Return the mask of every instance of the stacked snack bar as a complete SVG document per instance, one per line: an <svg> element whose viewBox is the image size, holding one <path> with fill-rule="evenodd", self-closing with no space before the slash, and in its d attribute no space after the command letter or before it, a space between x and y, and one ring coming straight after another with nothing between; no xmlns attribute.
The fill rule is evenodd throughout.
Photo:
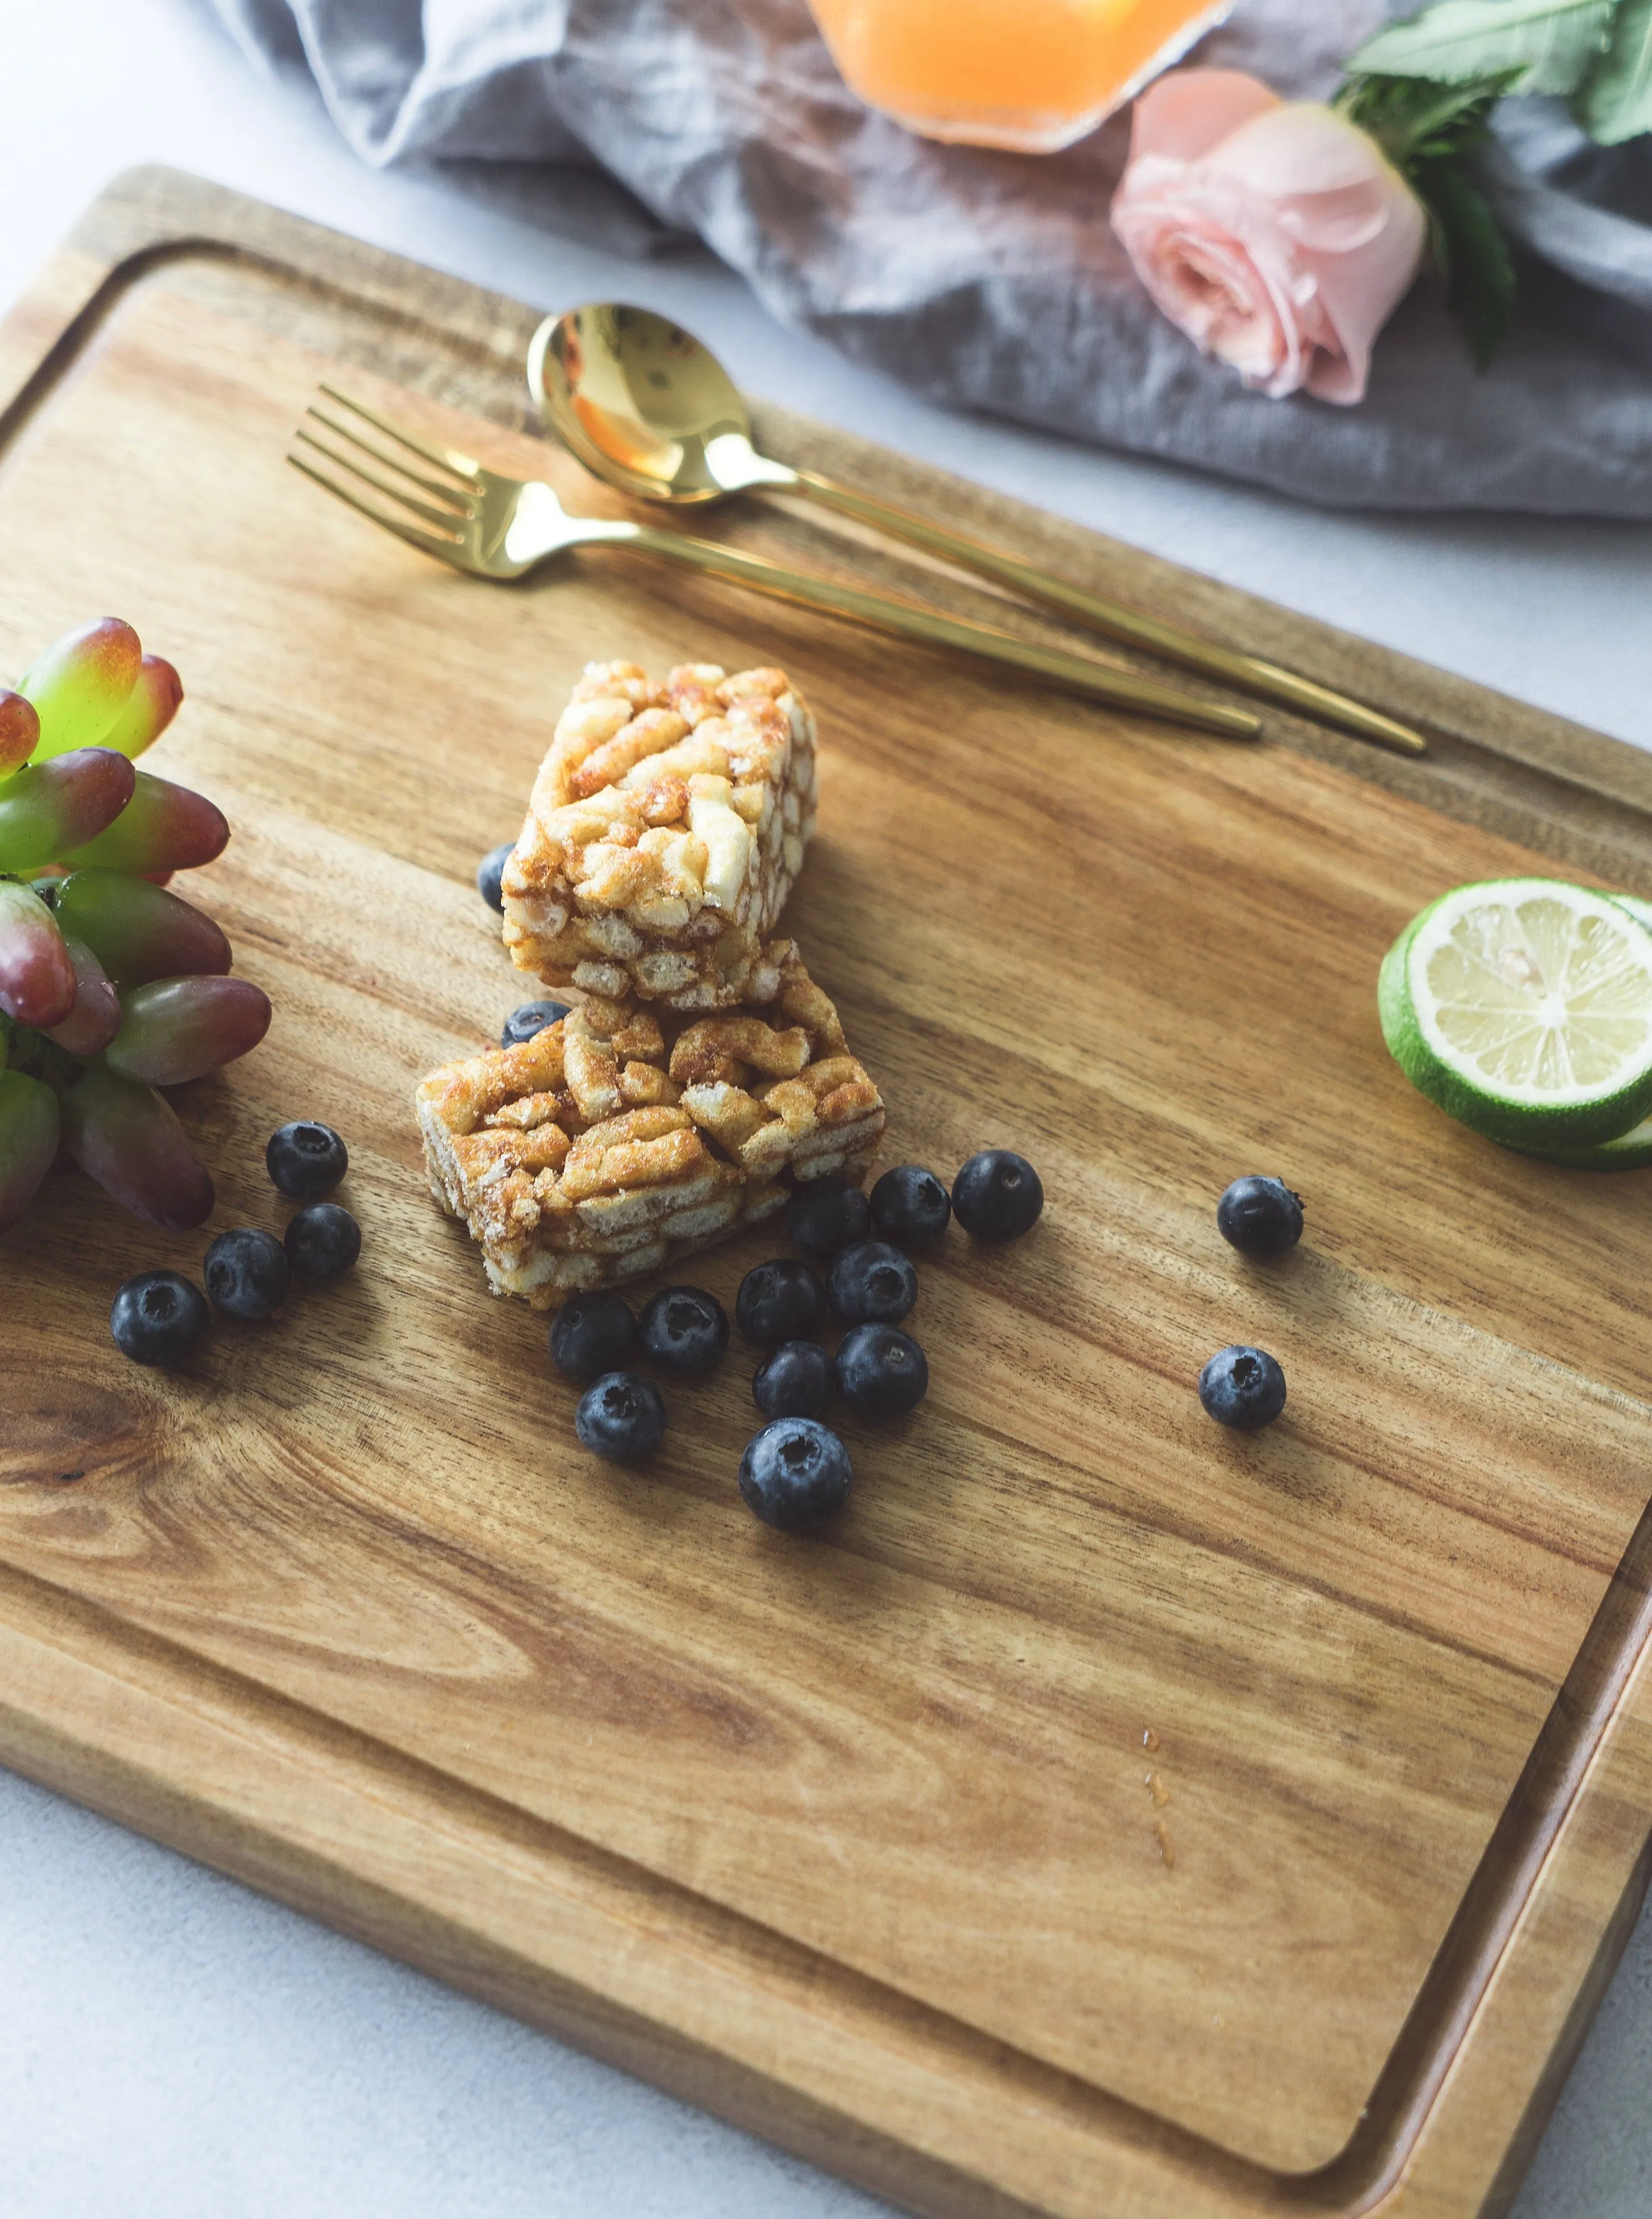
<svg viewBox="0 0 1652 2219"><path fill-rule="evenodd" d="M793 942L771 936L812 830L817 796L814 720L800 693L780 670L681 665L659 684L635 664L590 664L556 727L502 880L505 940L517 967L585 1000L527 1042L445 1066L423 1082L417 1100L432 1194L480 1244L493 1288L548 1308L575 1290L642 1276L781 1209L790 1183L835 1172L863 1181L885 1122L879 1090L848 1049L833 1004L810 979Z"/></svg>
<svg viewBox="0 0 1652 2219"><path fill-rule="evenodd" d="M551 984L615 998L628 992L679 1009L709 1009L773 998L761 956L800 867L816 811L815 723L801 695L779 669L754 669L730 676L716 665L679 666L660 684L632 663L589 665L559 721L502 883L506 943L519 967Z"/></svg>
<svg viewBox="0 0 1652 2219"><path fill-rule="evenodd" d="M636 998L593 998L527 1042L444 1067L423 1082L417 1098L433 1195L444 1210L469 1224L494 1289L549 1308L573 1290L648 1274L782 1208L787 1195L783 1181L838 1172L863 1180L885 1125L879 1091L847 1047L833 1004L810 979L792 942L780 941L758 950L757 969L775 985L765 1002L695 1016Z"/></svg>

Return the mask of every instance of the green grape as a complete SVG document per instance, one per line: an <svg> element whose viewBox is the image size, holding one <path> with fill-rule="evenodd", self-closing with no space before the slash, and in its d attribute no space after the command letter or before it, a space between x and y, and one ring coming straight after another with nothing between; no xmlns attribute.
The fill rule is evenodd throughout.
<svg viewBox="0 0 1652 2219"><path fill-rule="evenodd" d="M227 821L211 802L189 789L139 771L129 805L84 846L52 850L69 867L97 866L141 875L196 867L216 858L230 837ZM0 795L0 853L3 853L3 795Z"/></svg>
<svg viewBox="0 0 1652 2219"><path fill-rule="evenodd" d="M40 737L34 751L36 760L46 760L71 749L100 745L126 705L141 671L142 650L136 631L120 619L105 617L64 636L38 656L16 688L34 705L40 721Z"/></svg>
<svg viewBox="0 0 1652 2219"><path fill-rule="evenodd" d="M48 1086L15 1070L0 1070L0 1234L8 1231L22 1215L56 1157L59 1137L59 1112L57 1097Z"/></svg>
<svg viewBox="0 0 1652 2219"><path fill-rule="evenodd" d="M132 1214L167 1230L183 1230L200 1224L212 1213L214 1185L171 1105L151 1087L122 1078L95 1063L63 1095L60 1105L64 1141L75 1161Z"/></svg>
<svg viewBox="0 0 1652 2219"><path fill-rule="evenodd" d="M40 737L40 719L33 704L21 693L0 687L0 780L7 778L28 760Z"/></svg>
<svg viewBox="0 0 1652 2219"><path fill-rule="evenodd" d="M41 1030L64 1022L74 1007L77 988L73 963L50 907L29 887L10 880L0 880L0 1012L25 1026Z"/></svg>
<svg viewBox="0 0 1652 2219"><path fill-rule="evenodd" d="M231 968L232 956L227 939L212 919L171 892L118 871L86 867L59 881L50 894L62 932L86 942L111 979L124 986L185 974L223 974Z"/></svg>
<svg viewBox="0 0 1652 2219"><path fill-rule="evenodd" d="M127 758L109 749L88 748L22 768L0 786L0 871L28 872L93 840L114 826L131 802L138 776Z"/></svg>
<svg viewBox="0 0 1652 2219"><path fill-rule="evenodd" d="M142 658L136 682L102 743L134 759L152 744L170 724L183 698L183 684L174 667L159 656L146 654Z"/></svg>

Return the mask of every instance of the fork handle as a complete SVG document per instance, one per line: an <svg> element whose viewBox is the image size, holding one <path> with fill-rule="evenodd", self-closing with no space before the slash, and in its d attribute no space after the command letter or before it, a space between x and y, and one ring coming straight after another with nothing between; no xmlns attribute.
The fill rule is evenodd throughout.
<svg viewBox="0 0 1652 2219"><path fill-rule="evenodd" d="M921 605L860 590L815 575L798 572L719 544L650 525L633 525L625 530L604 531L604 539L744 586L787 602L835 614L885 633L969 654L1022 670L1064 689L1119 707L1233 739L1255 739L1261 721L1251 712L1202 699L1096 660L1034 644L1006 632L946 617Z"/></svg>
<svg viewBox="0 0 1652 2219"><path fill-rule="evenodd" d="M1160 621L1129 606L1092 594L997 547L935 525L922 516L809 470L784 465L756 482L774 490L796 493L859 523L905 541L944 561L987 577L1102 634L1403 754L1421 755L1427 749L1423 736L1365 705L1270 662L1224 647Z"/></svg>

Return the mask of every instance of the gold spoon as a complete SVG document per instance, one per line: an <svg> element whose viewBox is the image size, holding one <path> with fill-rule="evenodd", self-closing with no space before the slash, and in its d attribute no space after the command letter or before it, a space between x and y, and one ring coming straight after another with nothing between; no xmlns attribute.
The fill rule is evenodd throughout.
<svg viewBox="0 0 1652 2219"><path fill-rule="evenodd" d="M544 319L529 345L527 371L531 398L570 451L595 476L639 499L676 506L702 505L749 489L798 494L1051 606L1096 631L1403 754L1426 753L1423 735L1352 699L1270 662L1206 641L1129 606L1078 588L1012 555L815 473L776 461L755 450L745 402L721 364L701 343L668 319L639 307L596 302Z"/></svg>

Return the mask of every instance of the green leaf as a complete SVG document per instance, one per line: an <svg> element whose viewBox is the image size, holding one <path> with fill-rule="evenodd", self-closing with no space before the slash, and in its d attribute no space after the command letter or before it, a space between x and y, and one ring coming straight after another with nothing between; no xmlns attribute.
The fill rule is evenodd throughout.
<svg viewBox="0 0 1652 2219"><path fill-rule="evenodd" d="M1606 53L1586 85L1577 106L1579 120L1594 140L1604 145L1615 145L1652 130L1652 0L1619 0Z"/></svg>
<svg viewBox="0 0 1652 2219"><path fill-rule="evenodd" d="M1463 328L1478 366L1486 369L1506 338L1514 309L1517 283L1512 256L1488 202L1459 159L1448 158L1419 165L1410 179L1429 215L1436 257L1447 283L1447 308Z"/></svg>
<svg viewBox="0 0 1652 2219"><path fill-rule="evenodd" d="M1520 72L1513 71L1452 85L1415 78L1359 76L1348 80L1336 95L1336 104L1350 120L1377 140L1392 164L1408 175L1414 163L1465 152L1484 140L1492 108Z"/></svg>
<svg viewBox="0 0 1652 2219"><path fill-rule="evenodd" d="M1450 84L1518 69L1519 91L1570 95L1581 89L1606 42L1617 0L1441 0L1419 16L1386 28L1354 55L1346 65L1350 71L1428 78Z"/></svg>

